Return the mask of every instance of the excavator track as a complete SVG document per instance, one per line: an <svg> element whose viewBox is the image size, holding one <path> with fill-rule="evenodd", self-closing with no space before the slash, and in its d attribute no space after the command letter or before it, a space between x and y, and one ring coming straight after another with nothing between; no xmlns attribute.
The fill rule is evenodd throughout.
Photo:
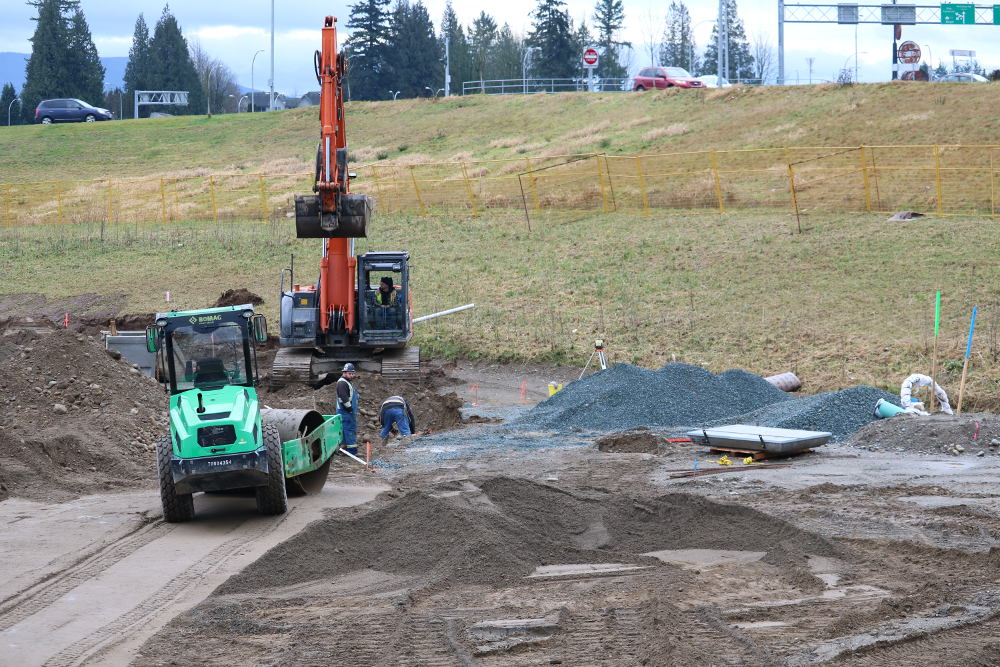
<svg viewBox="0 0 1000 667"><path fill-rule="evenodd" d="M271 376L271 386L276 389L292 384L302 384L313 381L312 368L313 350L307 349L282 348L278 350L273 361Z"/></svg>
<svg viewBox="0 0 1000 667"><path fill-rule="evenodd" d="M398 350L387 350L382 353L381 376L386 379L396 380L419 381L421 377L419 347L408 347Z"/></svg>

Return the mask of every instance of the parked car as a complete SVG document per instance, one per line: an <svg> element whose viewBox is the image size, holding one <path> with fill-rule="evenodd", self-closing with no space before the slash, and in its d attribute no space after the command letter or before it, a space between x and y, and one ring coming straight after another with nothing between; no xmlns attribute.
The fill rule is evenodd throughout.
<svg viewBox="0 0 1000 667"><path fill-rule="evenodd" d="M726 78L721 78L716 75L704 75L696 78L699 80L703 83L705 87L714 88L719 88L732 87L733 84L729 82Z"/></svg>
<svg viewBox="0 0 1000 667"><path fill-rule="evenodd" d="M633 79L632 90L637 91L652 89L662 89L674 87L683 88L703 88L705 84L688 73L685 69L678 67L648 67L642 69Z"/></svg>
<svg viewBox="0 0 1000 667"><path fill-rule="evenodd" d="M49 124L57 122L92 122L114 119L114 114L109 110L93 106L81 100L72 98L62 98L41 101L35 111L35 122L43 124Z"/></svg>
<svg viewBox="0 0 1000 667"><path fill-rule="evenodd" d="M951 73L938 78L937 81L944 82L988 82L988 79L980 75L972 73Z"/></svg>

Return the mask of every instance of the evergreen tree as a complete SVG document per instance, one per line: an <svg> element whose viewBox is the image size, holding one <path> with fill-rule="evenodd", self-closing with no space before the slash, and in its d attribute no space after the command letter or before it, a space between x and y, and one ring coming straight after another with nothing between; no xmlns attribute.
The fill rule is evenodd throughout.
<svg viewBox="0 0 1000 667"><path fill-rule="evenodd" d="M547 78L572 78L578 71L579 55L576 51L576 44L568 12L562 9L566 4L561 0L538 0L538 5L532 15L534 21L532 29L527 39L528 45L538 49L537 53L533 54L531 71L537 76Z"/></svg>
<svg viewBox="0 0 1000 667"><path fill-rule="evenodd" d="M14 101L17 97L16 91L11 83L6 83L3 87L0 93L0 117L2 117L2 125L6 126L8 122L8 114L9 116L10 125L17 125L21 124L21 115L16 103Z"/></svg>
<svg viewBox="0 0 1000 667"><path fill-rule="evenodd" d="M696 52L691 19L688 9L682 0L673 0L670 5L667 15L665 28L660 50L660 62L666 66L683 67L694 75L698 70Z"/></svg>
<svg viewBox="0 0 1000 667"><path fill-rule="evenodd" d="M40 101L45 99L70 96L72 92L72 75L67 47L68 41L68 26L63 14L65 4L63 0L40 0L31 4L37 8L36 29L32 39L32 52L26 64L26 78L21 95L22 116L26 122L33 122L35 109Z"/></svg>
<svg viewBox="0 0 1000 667"><path fill-rule="evenodd" d="M78 8L69 21L68 38L69 53L71 68L74 73L74 92L72 96L83 100L93 105L102 105L105 70L92 39L88 24L82 11Z"/></svg>
<svg viewBox="0 0 1000 667"><path fill-rule="evenodd" d="M175 18L170 12L168 4L155 27L153 35L149 43L147 79L150 90L188 91L188 106L177 106L159 107L159 110L177 114L203 114L206 110L204 93L195 68L190 57L187 43Z"/></svg>
<svg viewBox="0 0 1000 667"><path fill-rule="evenodd" d="M497 25L494 19L483 10L480 15L476 18L470 31L470 48L476 79L483 80L493 77L490 71L491 60L495 57L496 41L498 37Z"/></svg>
<svg viewBox="0 0 1000 667"><path fill-rule="evenodd" d="M129 57L124 76L125 89L129 97L133 99L135 90L148 90L149 64L149 45L150 39L147 25L141 13L136 21L132 44L129 53ZM129 105L128 114L134 113L133 105ZM144 113L149 113L144 109Z"/></svg>
<svg viewBox="0 0 1000 667"><path fill-rule="evenodd" d="M754 75L754 63L749 43L746 36L743 23L738 14L736 0L725 0L725 18L727 29L728 62L723 65L723 76L732 81L743 79L752 79ZM711 40L707 47L701 69L704 74L713 74L717 72L718 55L717 38L719 27L717 23L713 28Z"/></svg>
<svg viewBox="0 0 1000 667"><path fill-rule="evenodd" d="M388 88L399 91L402 97L426 96L428 88L432 95L440 86L442 78L439 45L435 35L434 27L425 6L419 1L412 6L405 0L398 0L393 10L390 39L387 52L388 74Z"/></svg>
<svg viewBox="0 0 1000 667"><path fill-rule="evenodd" d="M620 56L622 48L631 47L631 43L624 41L619 41L618 37L623 26L625 14L622 0L597 0L593 17L595 27L597 34L597 41L601 48L602 53L596 73L603 78L625 78L628 74L627 69L622 65Z"/></svg>
<svg viewBox="0 0 1000 667"><path fill-rule="evenodd" d="M948 74L948 71L946 67L940 60L939 63L933 71L933 79L936 80Z"/></svg>
<svg viewBox="0 0 1000 667"><path fill-rule="evenodd" d="M491 57L488 78L493 79L522 79L522 64L525 51L525 45L523 39L513 33L509 25L505 23L498 31L494 49Z"/></svg>
<svg viewBox="0 0 1000 667"><path fill-rule="evenodd" d="M447 1L441 24L442 53L444 53L444 42L448 43L448 60L450 67L450 92L454 94L461 93L463 83L477 78L469 44L466 34L457 17L452 6L451 0Z"/></svg>
<svg viewBox="0 0 1000 667"><path fill-rule="evenodd" d="M385 99L392 80L388 79L387 54L387 44L390 37L388 4L390 0L361 0L350 7L351 12L346 27L353 31L346 44L351 54L348 70L349 86L354 99L372 100Z"/></svg>
<svg viewBox="0 0 1000 667"><path fill-rule="evenodd" d="M583 62L582 57L583 51L590 46L594 45L595 40L584 20L582 21L573 33L573 50L575 54L574 68L573 77L580 77L585 79L587 75L587 71Z"/></svg>

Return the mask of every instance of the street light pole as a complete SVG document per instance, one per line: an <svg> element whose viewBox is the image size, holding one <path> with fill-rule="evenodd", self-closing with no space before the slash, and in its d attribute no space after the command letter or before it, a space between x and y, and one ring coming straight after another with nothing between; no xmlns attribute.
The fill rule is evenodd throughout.
<svg viewBox="0 0 1000 667"><path fill-rule="evenodd" d="M211 65L208 66L207 73L207 93L206 97L207 109L207 115L211 117L211 109L210 105L211 97Z"/></svg>
<svg viewBox="0 0 1000 667"><path fill-rule="evenodd" d="M527 94L527 82L526 72L527 62L530 58L531 52L538 47L526 47L524 55L522 58L522 72L523 94Z"/></svg>
<svg viewBox="0 0 1000 667"><path fill-rule="evenodd" d="M262 49L256 52L253 57L251 63L251 79L250 102L249 106L251 114L254 110L254 105L253 103L255 90L254 89L254 65L255 59L259 54L265 51Z"/></svg>
<svg viewBox="0 0 1000 667"><path fill-rule="evenodd" d="M11 125L11 109L14 102L19 102L19 108L21 108L20 105L21 101L19 97L15 97L10 103L8 107L8 127L12 126Z"/></svg>

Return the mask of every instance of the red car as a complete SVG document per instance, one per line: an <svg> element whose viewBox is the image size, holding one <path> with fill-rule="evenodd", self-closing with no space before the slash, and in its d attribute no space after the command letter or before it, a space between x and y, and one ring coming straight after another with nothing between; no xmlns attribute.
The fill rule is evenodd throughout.
<svg viewBox="0 0 1000 667"><path fill-rule="evenodd" d="M648 67L641 70L633 79L633 91L640 91L650 89L662 89L674 87L683 88L701 88L705 87L704 83L695 78L682 68L676 67Z"/></svg>

